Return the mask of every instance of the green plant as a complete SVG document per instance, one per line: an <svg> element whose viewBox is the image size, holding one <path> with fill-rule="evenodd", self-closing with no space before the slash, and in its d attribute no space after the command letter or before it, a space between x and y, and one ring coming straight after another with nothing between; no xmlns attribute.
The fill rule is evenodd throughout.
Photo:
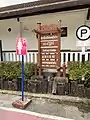
<svg viewBox="0 0 90 120"><path fill-rule="evenodd" d="M3 79L11 80L14 79L18 79L16 78L21 77L22 68L21 67L21 62L0 62L0 77ZM35 67L36 66L32 63L25 63L25 77L26 79L30 79L31 76L34 75Z"/></svg>
<svg viewBox="0 0 90 120"><path fill-rule="evenodd" d="M0 65L0 77L3 79L11 80L16 78L20 76L21 72L21 63L19 62L1 62Z"/></svg>
<svg viewBox="0 0 90 120"><path fill-rule="evenodd" d="M33 77L35 70L35 64L31 63L25 63L25 77L26 79L30 79L32 75Z"/></svg>
<svg viewBox="0 0 90 120"><path fill-rule="evenodd" d="M81 70L81 64L78 63L80 62L68 62L68 67L69 75L71 80L77 80L79 78L80 80L81 77L81 73L82 75Z"/></svg>
<svg viewBox="0 0 90 120"><path fill-rule="evenodd" d="M82 77L87 78L85 79L90 79L90 62L88 61L87 60L84 64L81 62L82 63L78 62L68 62L68 68L70 79L73 80L81 79L82 81Z"/></svg>

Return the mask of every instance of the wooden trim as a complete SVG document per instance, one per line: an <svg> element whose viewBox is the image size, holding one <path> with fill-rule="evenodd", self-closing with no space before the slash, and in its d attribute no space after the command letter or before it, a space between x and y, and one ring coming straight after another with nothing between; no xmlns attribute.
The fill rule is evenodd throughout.
<svg viewBox="0 0 90 120"><path fill-rule="evenodd" d="M81 1L76 0L78 1L73 1L65 3L62 3L50 5L47 4L48 6L41 7L37 7L37 8L33 6L34 7L26 10L27 9L24 10L20 10L20 8L17 12L17 8L16 11L14 11L8 12L8 15L6 11L5 13L1 13L0 16L0 20L7 19L15 18L20 17L32 16L37 15L51 13L59 12L64 11L73 10L78 9L82 9L90 7L90 0L79 0ZM21 8L24 8L25 4L21 5L24 6ZM32 7L32 5L28 5L31 6ZM19 8L19 6L17 7Z"/></svg>
<svg viewBox="0 0 90 120"><path fill-rule="evenodd" d="M40 44L41 39L41 35L39 33L38 36L38 62L39 72L39 76L43 75L42 74L42 67L41 62L42 64L41 53L41 42ZM39 32L41 29L41 23L37 23L37 26Z"/></svg>
<svg viewBox="0 0 90 120"><path fill-rule="evenodd" d="M47 31L39 30L35 30L33 31L39 34L44 35L45 33L45 35L49 33L58 33L58 31L57 30ZM59 32L60 32L60 31L59 30Z"/></svg>
<svg viewBox="0 0 90 120"><path fill-rule="evenodd" d="M57 63L57 67L60 68L61 66L61 64L60 54L61 50L61 21L62 20L58 21L58 27L60 31L60 33L58 30L58 36L57 34L58 38L58 51L57 54L58 52L57 59L58 59ZM60 77L61 72L59 68L57 71L57 76Z"/></svg>

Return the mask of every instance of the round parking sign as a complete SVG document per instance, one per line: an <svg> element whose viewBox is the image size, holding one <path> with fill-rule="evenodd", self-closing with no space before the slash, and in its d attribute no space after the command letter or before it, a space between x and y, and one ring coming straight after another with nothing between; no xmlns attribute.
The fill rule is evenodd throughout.
<svg viewBox="0 0 90 120"><path fill-rule="evenodd" d="M84 41L89 39L90 37L90 27L85 25L83 25L79 27L76 31L76 35L79 40Z"/></svg>

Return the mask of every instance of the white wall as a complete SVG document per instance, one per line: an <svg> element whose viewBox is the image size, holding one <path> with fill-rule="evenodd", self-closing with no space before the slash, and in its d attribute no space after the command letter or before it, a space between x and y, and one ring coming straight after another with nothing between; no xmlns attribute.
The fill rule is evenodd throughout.
<svg viewBox="0 0 90 120"><path fill-rule="evenodd" d="M32 30L37 28L37 22L41 22L43 24L48 24L52 23L57 24L58 20L59 20L63 21L61 23L62 28L64 26L66 27L67 25L68 29L68 36L66 37L62 37L61 40L61 49L70 49L74 50L81 49L76 47L76 42L77 38L76 37L76 33L75 33L77 28L81 25L85 23L85 21L87 13L87 9L85 9L83 10L72 11L66 12L57 13L45 14L41 15L33 16L22 18L21 19L22 23L23 21L23 26L27 27L29 30L30 31L25 31L23 32L23 36L27 38L28 44L28 48L29 50L33 50L37 49L37 40L35 35L36 34L32 32ZM3 40L3 50L15 50L15 40L19 35L19 24L16 20L15 17L14 19L6 20L4 20L0 21L0 39ZM9 28L10 27L12 28L12 32L9 33L7 29ZM87 24L90 26L90 22L89 20Z"/></svg>

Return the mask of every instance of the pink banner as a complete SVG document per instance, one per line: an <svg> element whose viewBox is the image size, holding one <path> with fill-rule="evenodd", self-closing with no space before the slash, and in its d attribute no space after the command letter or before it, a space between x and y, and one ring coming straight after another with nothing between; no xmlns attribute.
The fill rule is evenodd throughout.
<svg viewBox="0 0 90 120"><path fill-rule="evenodd" d="M19 55L26 55L27 53L27 45L26 38L17 38L16 41L16 54Z"/></svg>

